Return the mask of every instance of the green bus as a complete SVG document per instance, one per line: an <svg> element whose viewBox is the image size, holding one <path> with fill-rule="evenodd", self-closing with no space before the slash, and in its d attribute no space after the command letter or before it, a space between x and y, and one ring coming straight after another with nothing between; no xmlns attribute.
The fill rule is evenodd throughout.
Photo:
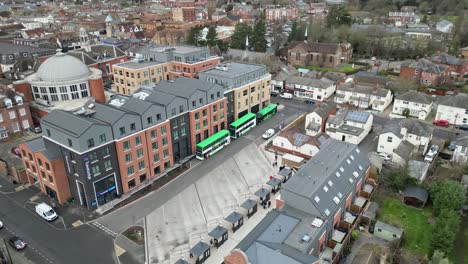
<svg viewBox="0 0 468 264"><path fill-rule="evenodd" d="M277 105L275 104L271 104L266 107L265 107L257 113L257 122L259 123L266 120L272 116L277 113Z"/></svg>
<svg viewBox="0 0 468 264"><path fill-rule="evenodd" d="M252 128L256 126L256 115L253 113L249 113L230 124L229 129L230 134L231 138L236 139L241 136L247 132Z"/></svg>
<svg viewBox="0 0 468 264"><path fill-rule="evenodd" d="M204 160L204 159L209 157L217 152L226 146L230 144L231 140L229 131L227 130L222 130L202 141L196 145L196 158L200 160Z"/></svg>

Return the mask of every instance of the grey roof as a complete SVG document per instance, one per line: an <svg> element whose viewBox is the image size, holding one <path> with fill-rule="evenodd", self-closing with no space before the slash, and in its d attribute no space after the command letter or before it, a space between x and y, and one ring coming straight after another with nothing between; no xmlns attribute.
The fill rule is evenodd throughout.
<svg viewBox="0 0 468 264"><path fill-rule="evenodd" d="M270 191L268 189L261 187L263 188L261 188L254 193L254 195L255 195L262 198L266 197L266 195L268 195Z"/></svg>
<svg viewBox="0 0 468 264"><path fill-rule="evenodd" d="M406 128L408 133L424 137L430 137L433 133L434 127L431 125L422 122L418 120L414 120L404 119L400 124L401 126Z"/></svg>
<svg viewBox="0 0 468 264"><path fill-rule="evenodd" d="M409 176L410 176L419 180L419 181L423 181L425 178L427 174L430 164L430 163L422 161L414 160L410 160L408 163L408 172Z"/></svg>
<svg viewBox="0 0 468 264"><path fill-rule="evenodd" d="M99 104L100 103L95 103L95 107L94 108L95 112L92 118L102 121L111 125L118 121L118 120L128 112L121 110L120 110L109 105Z"/></svg>
<svg viewBox="0 0 468 264"><path fill-rule="evenodd" d="M256 201L251 199L248 199L239 206L245 209L248 210L252 209L256 204L257 206L257 202Z"/></svg>
<svg viewBox="0 0 468 264"><path fill-rule="evenodd" d="M42 119L41 122L51 125L62 132L74 137L78 137L82 134L88 129L95 124L105 125L105 124L96 120L89 118L83 118L72 113L60 110L54 110L48 114L48 116Z"/></svg>
<svg viewBox="0 0 468 264"><path fill-rule="evenodd" d="M452 23L446 20L442 20L438 22L437 22L436 26L441 27L445 27L450 25L454 25Z"/></svg>
<svg viewBox="0 0 468 264"><path fill-rule="evenodd" d="M413 197L425 203L427 202L429 194L428 195L428 191L420 187L416 186L408 186L403 192L403 196L408 197Z"/></svg>
<svg viewBox="0 0 468 264"><path fill-rule="evenodd" d="M8 43L0 42L0 54L11 54L23 52L34 53L39 53L46 52L48 51L53 53L53 49L47 49L31 47L32 46L19 45Z"/></svg>
<svg viewBox="0 0 468 264"><path fill-rule="evenodd" d="M41 137L25 142L26 146L34 153L38 152L45 149L44 141L42 137Z"/></svg>
<svg viewBox="0 0 468 264"><path fill-rule="evenodd" d="M165 106L169 105L176 97L176 96L159 91L154 91L145 99L147 100L160 105Z"/></svg>
<svg viewBox="0 0 468 264"><path fill-rule="evenodd" d="M283 253L281 249L274 249L270 247L270 243L265 243L256 242L245 252L249 260L249 263L256 264L280 264L284 263L293 264L299 264L305 262L300 262L294 259ZM279 248L283 247L280 245L276 245ZM311 263L313 262L308 262Z"/></svg>
<svg viewBox="0 0 468 264"><path fill-rule="evenodd" d="M400 100L414 102L424 104L430 104L432 103L432 99L431 96L428 95L420 92L414 91L409 91L405 93L400 95L395 98L396 100Z"/></svg>
<svg viewBox="0 0 468 264"><path fill-rule="evenodd" d="M432 73L437 74L441 73L447 69L448 67L447 65L439 64L430 61L426 59L421 59L419 60L414 62L404 63L400 66L404 66L410 68L418 69L423 71Z"/></svg>
<svg viewBox="0 0 468 264"><path fill-rule="evenodd" d="M208 236L213 237L211 238L217 239L221 237L226 233L228 232L228 230L222 226L218 225L212 230L212 231L208 233Z"/></svg>
<svg viewBox="0 0 468 264"><path fill-rule="evenodd" d="M330 139L321 145L320 151L315 155L313 159L303 165L299 170L287 183L283 185L282 189L306 198L317 210L323 216L328 217L325 212L327 211L334 212L337 205L334 201L334 197L341 196L340 200L344 199L352 189L353 183L357 178L352 176L354 172L358 172L358 177L363 177L365 171L369 164L368 154L364 151L361 151L356 145L336 140ZM284 201L294 208L296 200ZM327 185L329 190L325 191L323 187ZM320 201L315 201L316 195Z"/></svg>
<svg viewBox="0 0 468 264"><path fill-rule="evenodd" d="M341 90L350 92L363 94L372 95L383 97L386 97L390 90L384 88L374 87L363 85L348 83L341 83L337 88L338 91Z"/></svg>
<svg viewBox="0 0 468 264"><path fill-rule="evenodd" d="M365 124L370 116L370 113L361 111L349 111L346 116L345 119L347 121L351 121Z"/></svg>
<svg viewBox="0 0 468 264"><path fill-rule="evenodd" d="M149 109L152 105L153 104L147 101L143 100L142 100L132 97L128 98L127 98L125 102L120 108L128 111L136 113L141 115L142 114Z"/></svg>
<svg viewBox="0 0 468 264"><path fill-rule="evenodd" d="M397 235L400 236L403 234L403 229L396 227L393 226L379 221L377 221L375 225L375 229L380 228L383 230L385 230Z"/></svg>
<svg viewBox="0 0 468 264"><path fill-rule="evenodd" d="M205 91L205 92L209 90L217 84L211 83L197 79L195 79L184 77L180 77L173 81L162 81L153 88L157 91L161 91L168 94L185 98L188 98L194 93L198 90Z"/></svg>
<svg viewBox="0 0 468 264"><path fill-rule="evenodd" d="M211 76L216 76L220 77L229 78L231 79L260 69L266 69L265 65L260 65L243 63L235 62L226 62L228 63L223 63L228 69L227 71L215 68L215 69L208 70L203 73L205 73Z"/></svg>
<svg viewBox="0 0 468 264"><path fill-rule="evenodd" d="M335 107L336 107L336 103L335 103L331 101L323 103L318 107L313 112L317 113L319 116L323 118L330 114Z"/></svg>
<svg viewBox="0 0 468 264"><path fill-rule="evenodd" d="M177 264L189 264L189 262L187 262L184 258L183 260L182 258L178 260L174 263Z"/></svg>
<svg viewBox="0 0 468 264"><path fill-rule="evenodd" d="M190 253L191 253L195 256L200 256L206 252L210 247L208 244L202 241L199 241L195 246L190 249Z"/></svg>
<svg viewBox="0 0 468 264"><path fill-rule="evenodd" d="M353 135L357 136L361 135L364 131L364 129L362 128L357 127L348 125L341 125L341 126L337 128L337 131L344 133Z"/></svg>
<svg viewBox="0 0 468 264"><path fill-rule="evenodd" d="M163 62L151 61L144 61L140 62L136 61L129 61L125 62L114 65L115 66L131 69L139 69L153 66L161 64L163 64Z"/></svg>
<svg viewBox="0 0 468 264"><path fill-rule="evenodd" d="M278 186L281 182L282 181L277 178L273 177L272 178L268 180L266 184L267 184L274 187Z"/></svg>
<svg viewBox="0 0 468 264"><path fill-rule="evenodd" d="M233 223L237 222L241 219L243 218L242 214L241 214L237 212L233 212L225 218L225 220L231 223Z"/></svg>
<svg viewBox="0 0 468 264"><path fill-rule="evenodd" d="M468 136L463 134L462 136L457 138L454 142L455 145L460 146L467 146L468 148Z"/></svg>
<svg viewBox="0 0 468 264"><path fill-rule="evenodd" d="M462 66L464 63L464 59L458 58L454 56L444 53L433 56L433 57L430 58L430 60L435 63L438 63L452 65L458 65Z"/></svg>
<svg viewBox="0 0 468 264"><path fill-rule="evenodd" d="M377 73L364 71L358 71L354 76L355 83L356 82L370 83L375 84L386 85L388 81L388 77L380 75L377 75Z"/></svg>
<svg viewBox="0 0 468 264"><path fill-rule="evenodd" d="M415 149L415 146L410 143L406 141L402 141L395 150L394 153L398 155L400 157L405 160L408 160L411 154Z"/></svg>
<svg viewBox="0 0 468 264"><path fill-rule="evenodd" d="M286 79L287 84L288 83L297 84L316 88L320 88L324 89L330 87L334 82L330 80L325 78L319 79L315 79L304 77L294 76L292 76Z"/></svg>
<svg viewBox="0 0 468 264"><path fill-rule="evenodd" d="M289 176L290 176L291 172L292 173L291 169L287 168L284 168L280 170L278 174L286 177Z"/></svg>
<svg viewBox="0 0 468 264"><path fill-rule="evenodd" d="M379 207L378 203L374 202L370 202L370 204L367 209L363 214L365 216L372 219L375 219L377 212L379 208Z"/></svg>
<svg viewBox="0 0 468 264"><path fill-rule="evenodd" d="M390 132L401 139L403 136L401 133L401 121L403 120L395 119L390 119L384 126L384 127L381 133L382 134Z"/></svg>
<svg viewBox="0 0 468 264"><path fill-rule="evenodd" d="M442 105L447 106L460 108L464 109L468 109L468 95L466 94L458 94L455 96L446 96L442 97L440 101L439 100L439 105Z"/></svg>

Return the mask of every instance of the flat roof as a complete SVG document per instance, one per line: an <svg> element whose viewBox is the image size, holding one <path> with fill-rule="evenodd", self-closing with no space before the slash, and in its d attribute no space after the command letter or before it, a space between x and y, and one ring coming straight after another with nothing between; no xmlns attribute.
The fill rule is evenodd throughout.
<svg viewBox="0 0 468 264"><path fill-rule="evenodd" d="M146 61L140 62L132 61L128 61L126 62L125 62L114 65L115 66L126 68L135 69L139 69L153 66L161 64L163 64L162 62L154 61Z"/></svg>
<svg viewBox="0 0 468 264"><path fill-rule="evenodd" d="M216 68L203 72L208 75L213 76L227 78L233 78L261 69L265 69L266 71L266 67L262 65L249 64L245 63L231 62L227 62L229 63L222 63L224 64L218 66L222 67L225 66L226 70L220 69L221 68Z"/></svg>

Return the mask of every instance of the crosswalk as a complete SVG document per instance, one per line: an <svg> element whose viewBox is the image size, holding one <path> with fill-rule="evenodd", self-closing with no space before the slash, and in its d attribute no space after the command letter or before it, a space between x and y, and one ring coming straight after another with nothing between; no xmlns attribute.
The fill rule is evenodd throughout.
<svg viewBox="0 0 468 264"><path fill-rule="evenodd" d="M102 231L107 235L115 239L118 235L118 234L113 231L100 223L95 221L91 223L92 226Z"/></svg>

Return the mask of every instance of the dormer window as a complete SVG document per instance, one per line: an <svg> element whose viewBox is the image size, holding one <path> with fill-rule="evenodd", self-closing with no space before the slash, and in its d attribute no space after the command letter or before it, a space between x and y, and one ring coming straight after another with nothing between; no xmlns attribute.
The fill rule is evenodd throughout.
<svg viewBox="0 0 468 264"><path fill-rule="evenodd" d="M11 100L12 99L6 98L5 97L4 102L7 108L12 108L13 106L13 104Z"/></svg>
<svg viewBox="0 0 468 264"><path fill-rule="evenodd" d="M18 105L22 105L23 104L23 100L22 97L18 96L15 96L15 100Z"/></svg>

